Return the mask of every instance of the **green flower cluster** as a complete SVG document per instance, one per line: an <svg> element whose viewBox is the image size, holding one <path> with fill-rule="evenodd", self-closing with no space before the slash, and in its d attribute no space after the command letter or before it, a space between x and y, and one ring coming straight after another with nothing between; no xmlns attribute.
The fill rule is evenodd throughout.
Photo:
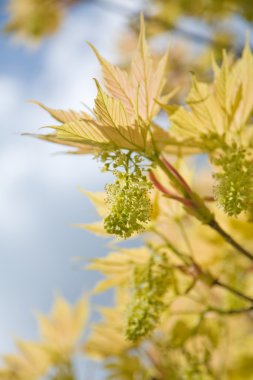
<svg viewBox="0 0 253 380"><path fill-rule="evenodd" d="M216 181L214 189L215 198L223 210L230 216L238 215L243 211L252 212L253 208L253 162L246 157L246 154L244 149L233 146L222 154L219 158L215 160L215 164L221 167L221 171L213 175Z"/></svg>
<svg viewBox="0 0 253 380"><path fill-rule="evenodd" d="M106 201L109 209L109 213L104 222L105 229L108 233L116 235L123 238L128 238L133 234L144 230L145 224L149 222L151 215L151 204L149 194L152 185L151 184L144 173L144 168L140 166L143 160L140 156L136 155L132 158L130 154L126 154L119 151L114 154L110 157L112 164L106 157L105 170L110 170L111 166L113 167L113 172L116 178L115 183L106 185Z"/></svg>
<svg viewBox="0 0 253 380"><path fill-rule="evenodd" d="M172 273L172 269L168 261L166 254L159 254L157 253L151 257L147 265L143 267L139 267L135 269L134 277L133 294L131 304L129 305L128 316L126 331L126 335L129 340L134 341L149 334L154 329L158 322L162 312L166 306L163 299L171 283Z"/></svg>

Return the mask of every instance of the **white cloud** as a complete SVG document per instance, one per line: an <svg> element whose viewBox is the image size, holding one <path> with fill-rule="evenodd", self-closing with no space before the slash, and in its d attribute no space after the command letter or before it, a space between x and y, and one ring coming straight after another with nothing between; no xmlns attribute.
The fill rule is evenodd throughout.
<svg viewBox="0 0 253 380"><path fill-rule="evenodd" d="M95 96L95 87L91 78L99 75L99 65L90 48L86 45L85 40L89 39L110 58L115 41L122 24L122 20L117 19L112 15L97 12L96 28L94 28L94 14L89 14L84 8L81 12L70 15L60 33L52 40L48 44L42 57L43 63L42 69L38 76L29 83L23 83L22 78L3 76L0 85L0 96L4 103L4 107L1 107L0 115L1 121L8 120L8 124L4 124L8 138L1 142L0 163L2 179L0 190L1 207L0 226L3 234L22 233L24 228L28 229L30 223L34 228L34 216L28 204L22 204L19 195L19 186L30 186L34 183L38 183L49 191L53 189L61 189L60 195L81 183L85 188L94 187L94 183L102 184L104 180L100 175L97 163L89 157L75 157L59 155L53 158L50 153L69 150L68 148L47 144L19 136L18 132L37 132L38 127L49 124L53 121L44 111L33 105L24 103L24 97L33 98L33 91L39 99L51 106L65 108L72 107L80 108L83 101L91 107ZM18 217L13 215L23 215L22 224ZM107 31L106 36L103 30Z"/></svg>
<svg viewBox="0 0 253 380"><path fill-rule="evenodd" d="M20 82L18 78L12 78L8 76L4 75L0 75L0 97L1 101L0 114L0 118L1 132L7 134L9 126L13 119L14 114L14 110L18 111L17 110L20 106L21 93L21 89Z"/></svg>

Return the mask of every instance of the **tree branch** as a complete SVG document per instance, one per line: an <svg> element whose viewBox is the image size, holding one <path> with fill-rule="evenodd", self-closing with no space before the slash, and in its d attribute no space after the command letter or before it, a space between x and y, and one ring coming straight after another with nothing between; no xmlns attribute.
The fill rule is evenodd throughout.
<svg viewBox="0 0 253 380"><path fill-rule="evenodd" d="M199 280L204 283L209 285L210 287L217 286L226 290L236 296L246 301L251 303L253 308L253 298L225 283L216 278L211 274L202 270L202 268L195 262L193 258L180 252L160 231L154 229L153 232L163 239L169 249L179 258L183 261L184 265L182 266L177 266L178 269L185 274L190 276L194 278L195 280Z"/></svg>
<svg viewBox="0 0 253 380"><path fill-rule="evenodd" d="M160 168L166 173L172 184L174 188L175 188L180 192L182 196L177 197L174 195L170 197L170 192L166 191L166 190L153 175L156 181L152 183L163 193L163 194L181 202L189 213L193 215L203 223L207 225L217 232L224 240L241 254L253 261L253 254L251 253L237 242L225 231L222 228L215 219L211 212L205 205L203 199L198 196L189 186L188 184L176 169L164 158L156 157L156 161Z"/></svg>
<svg viewBox="0 0 253 380"><path fill-rule="evenodd" d="M237 242L225 231L222 228L216 221L217 220L214 220L210 222L209 226L216 231L219 235L223 237L224 240L239 252L248 258L253 261L253 255L247 250L243 247Z"/></svg>

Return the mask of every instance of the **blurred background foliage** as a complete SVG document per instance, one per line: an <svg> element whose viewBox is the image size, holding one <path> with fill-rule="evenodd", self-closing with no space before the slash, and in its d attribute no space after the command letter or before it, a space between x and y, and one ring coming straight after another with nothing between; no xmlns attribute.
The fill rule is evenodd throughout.
<svg viewBox="0 0 253 380"><path fill-rule="evenodd" d="M211 77L210 65L213 54L219 63L222 56L222 50L225 49L236 57L240 55L246 38L246 31L250 32L252 28L253 13L251 0L201 0L197 2L185 0L144 0L141 5L146 21L148 35L158 56L167 48L168 44L172 46L170 61L170 69L169 87L174 88L176 82L181 88L176 97L180 98L188 88L189 82L189 72L196 72L200 79L207 80ZM122 66L126 66L136 44L137 36L139 32L139 13L134 11L129 6L129 2L108 0L10 0L7 9L10 18L5 27L5 31L21 41L29 45L35 45L39 43L45 38L51 36L58 31L67 12L71 12L71 7L82 4L91 4L104 10L127 18L129 28L124 35L119 36L119 48Z"/></svg>

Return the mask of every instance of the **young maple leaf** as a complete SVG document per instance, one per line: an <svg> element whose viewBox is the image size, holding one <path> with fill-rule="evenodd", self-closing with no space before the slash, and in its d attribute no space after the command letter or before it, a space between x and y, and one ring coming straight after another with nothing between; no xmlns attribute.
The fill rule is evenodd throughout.
<svg viewBox="0 0 253 380"><path fill-rule="evenodd" d="M28 380L36 380L41 377L45 375L48 370L50 366L50 362L49 358L47 354L39 343L18 340L16 344L19 352L13 355L5 355L3 358L3 366L0 370L0 379L7 380L7 379Z"/></svg>
<svg viewBox="0 0 253 380"><path fill-rule="evenodd" d="M169 134L157 126L153 126L152 120L162 107L158 103L166 101L174 94L162 95L166 81L165 76L168 56L167 52L161 59L159 63L155 63L151 57L145 38L145 29L143 16L141 18L141 28L137 51L133 59L129 73L114 66L100 56L96 49L92 47L102 67L105 87L107 92L103 90L99 83L95 81L97 88L97 95L94 108L94 117L82 112L56 110L46 107L39 103L37 103L61 124L53 125L54 133L36 136L42 139L77 148L77 153L94 153L105 150L126 149L134 151L150 151L154 148L149 129L153 129L153 142L158 135L158 145L166 145L170 140ZM171 140L172 146L175 140Z"/></svg>
<svg viewBox="0 0 253 380"><path fill-rule="evenodd" d="M240 59L231 65L226 54L224 51L222 66L218 67L216 63L213 64L214 74L214 81L210 84L199 82L193 75L192 86L186 101L187 108L183 106L163 106L169 115L171 123L171 132L173 136L182 141L192 140L202 151L211 151L225 144L229 144L233 141L237 141L239 135L248 145L249 139L244 138L244 134L248 136L248 122L252 114L253 104L253 56L247 43Z"/></svg>
<svg viewBox="0 0 253 380"><path fill-rule="evenodd" d="M94 290L95 294L96 293L102 292L112 287L116 286L120 287L124 287L131 282L132 278L133 272L136 267L145 265L148 261L150 256L150 252L144 247L140 247L136 248L121 248L116 251L110 253L104 258L93 259L86 269L98 271L107 277L98 283Z"/></svg>
<svg viewBox="0 0 253 380"><path fill-rule="evenodd" d="M62 298L57 298L50 316L39 315L38 318L39 326L42 339L41 345L49 355L52 363L53 361L56 365L63 360L69 358L74 352L76 348L76 344L82 333L88 318L88 305L86 299L81 299L76 305L72 307Z"/></svg>
<svg viewBox="0 0 253 380"><path fill-rule="evenodd" d="M141 27L137 50L131 64L129 73L116 67L103 58L94 47L90 45L95 53L101 65L103 74L104 83L107 90L111 95L122 101L129 115L135 118L140 118L145 121L150 120L159 112L160 107L157 101L165 101L171 95L169 94L162 96L163 89L166 83L165 75L168 58L168 52L163 56L159 62L155 64L151 56L145 37L145 27L143 17L141 17Z"/></svg>
<svg viewBox="0 0 253 380"><path fill-rule="evenodd" d="M94 359L104 359L119 355L121 355L129 349L133 348L134 344L126 339L124 332L124 320L126 303L129 302L129 293L125 289L116 292L115 307L101 308L99 310L103 320L92 325L91 334L83 346L83 350L86 355Z"/></svg>

